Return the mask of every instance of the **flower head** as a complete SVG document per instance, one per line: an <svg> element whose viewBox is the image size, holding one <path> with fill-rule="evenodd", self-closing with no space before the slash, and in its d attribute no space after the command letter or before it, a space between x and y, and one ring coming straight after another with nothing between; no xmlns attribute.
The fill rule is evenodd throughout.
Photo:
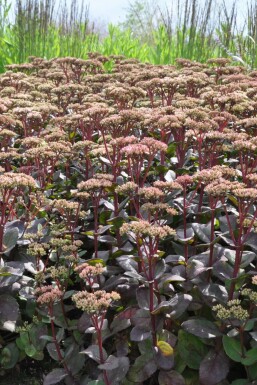
<svg viewBox="0 0 257 385"><path fill-rule="evenodd" d="M120 299L120 295L115 291L108 293L103 290L99 290L92 293L85 291L81 291L73 295L72 298L76 305L76 307L90 314L100 314L106 311L112 303L112 302Z"/></svg>
<svg viewBox="0 0 257 385"><path fill-rule="evenodd" d="M63 292L57 288L56 288L51 285L47 285L49 286L43 286L36 289L35 290L35 295L38 296L37 301L38 303L42 305L45 304L52 304L57 301L63 296Z"/></svg>

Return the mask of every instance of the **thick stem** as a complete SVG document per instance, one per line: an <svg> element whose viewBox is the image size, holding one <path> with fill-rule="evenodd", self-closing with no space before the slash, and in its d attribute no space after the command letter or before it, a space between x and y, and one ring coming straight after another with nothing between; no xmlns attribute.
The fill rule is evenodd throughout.
<svg viewBox="0 0 257 385"><path fill-rule="evenodd" d="M210 242L210 246L209 263L209 267L212 267L213 263L214 243L213 244L214 239L214 233L215 215L215 210L213 206L213 204L211 204L211 227ZM208 281L210 281L211 275L211 271L209 271L208 276Z"/></svg>
<svg viewBox="0 0 257 385"><path fill-rule="evenodd" d="M150 282L149 283L150 298L149 305L149 310L151 314L151 321L152 333L152 337L153 345L156 346L157 344L156 327L156 319L154 314L152 314L152 311L154 311L154 281Z"/></svg>
<svg viewBox="0 0 257 385"><path fill-rule="evenodd" d="M0 226L0 252L3 252L3 242L4 228L4 224L1 223Z"/></svg>
<svg viewBox="0 0 257 385"><path fill-rule="evenodd" d="M237 278L240 267L241 260L242 256L242 245L238 245L236 249L235 262L233 274L232 278L235 280ZM234 280L231 284L229 292L229 300L232 300L235 290L235 286L236 284Z"/></svg>
<svg viewBox="0 0 257 385"><path fill-rule="evenodd" d="M102 316L102 319L100 323L100 327L98 322L99 320L97 316L94 316L91 318L95 327L97 335L97 340L99 351L100 364L103 364L105 361L103 351L102 330L102 327L104 319L104 316ZM103 370L103 376L105 384L106 385L110 385L106 370Z"/></svg>
<svg viewBox="0 0 257 385"><path fill-rule="evenodd" d="M74 379L72 374L65 361L61 351L60 346L57 340L56 335L54 323L53 318L53 304L50 304L48 308L50 319L53 342L55 346L58 358L59 363L64 367L64 369L68 375L72 380L73 381L73 385L78 385L77 381Z"/></svg>
<svg viewBox="0 0 257 385"><path fill-rule="evenodd" d="M186 211L187 207L186 202L186 187L184 187L183 192L183 215L184 239L188 238L187 237L187 215ZM185 261L187 264L188 260L188 246L187 241L184 246L184 253Z"/></svg>
<svg viewBox="0 0 257 385"><path fill-rule="evenodd" d="M149 285L149 308L151 320L153 346L157 346L156 326L156 319L154 314L151 313L154 311L154 290L155 286L154 271L154 257L153 246L150 241L149 248L149 250L150 254L148 258L149 268L149 273L148 277Z"/></svg>
<svg viewBox="0 0 257 385"><path fill-rule="evenodd" d="M204 190L204 186L205 185L201 184L200 189L199 201L198 206L198 220L200 223L200 218L202 207L203 202Z"/></svg>
<svg viewBox="0 0 257 385"><path fill-rule="evenodd" d="M118 217L119 213L119 207L118 194L116 193L114 193L114 213L115 217ZM119 229L117 229L116 232L117 244L118 248L121 248L122 242L122 240Z"/></svg>
<svg viewBox="0 0 257 385"><path fill-rule="evenodd" d="M94 248L95 258L98 258L98 205L96 201L94 204Z"/></svg>

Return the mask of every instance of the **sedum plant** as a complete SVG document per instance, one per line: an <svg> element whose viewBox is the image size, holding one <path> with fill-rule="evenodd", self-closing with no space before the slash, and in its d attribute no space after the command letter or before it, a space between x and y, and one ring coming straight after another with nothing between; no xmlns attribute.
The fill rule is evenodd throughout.
<svg viewBox="0 0 257 385"><path fill-rule="evenodd" d="M209 59L205 64L178 58L175 65L154 66L118 55L104 56L98 53L89 53L89 59L85 60L68 57L49 60L31 57L29 63L9 66L0 79L0 366L2 376L36 362L41 367L50 362L48 372L40 379L44 385L63 383L67 385L190 385L248 385L257 382L256 275L257 229L256 98L257 90L256 71L250 71L242 66L232 66L228 58Z"/></svg>

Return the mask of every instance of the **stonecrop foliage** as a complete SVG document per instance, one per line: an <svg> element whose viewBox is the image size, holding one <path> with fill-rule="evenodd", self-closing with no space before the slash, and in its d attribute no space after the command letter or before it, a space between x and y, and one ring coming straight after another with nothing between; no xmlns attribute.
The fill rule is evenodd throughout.
<svg viewBox="0 0 257 385"><path fill-rule="evenodd" d="M256 384L257 378L257 267L257 71L249 71L243 66L232 66L227 58L209 59L205 64L177 58L176 65L153 66L120 56L104 56L90 52L88 61L69 57L49 60L33 57L25 64L7 66L7 71L0 76L0 275L0 366L2 374L14 369L23 362L52 360L52 371L44 377L44 385L63 383L67 385L237 385Z"/></svg>

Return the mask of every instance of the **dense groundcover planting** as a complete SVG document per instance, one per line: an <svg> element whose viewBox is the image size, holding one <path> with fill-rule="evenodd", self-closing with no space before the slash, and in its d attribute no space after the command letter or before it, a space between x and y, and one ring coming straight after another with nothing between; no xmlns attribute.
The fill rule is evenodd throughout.
<svg viewBox="0 0 257 385"><path fill-rule="evenodd" d="M42 361L51 358L53 370L44 377L44 385L63 383L70 385L216 385L244 385L257 383L257 330L256 326L257 280L257 187L257 71L249 72L242 66L231 66L227 58L210 59L205 65L179 58L175 66L143 64L120 56L105 57L90 53L90 59L61 58L48 61L31 56L29 64L10 65L0 79L0 249L1 253L0 282L0 370L7 372L23 361Z"/></svg>

